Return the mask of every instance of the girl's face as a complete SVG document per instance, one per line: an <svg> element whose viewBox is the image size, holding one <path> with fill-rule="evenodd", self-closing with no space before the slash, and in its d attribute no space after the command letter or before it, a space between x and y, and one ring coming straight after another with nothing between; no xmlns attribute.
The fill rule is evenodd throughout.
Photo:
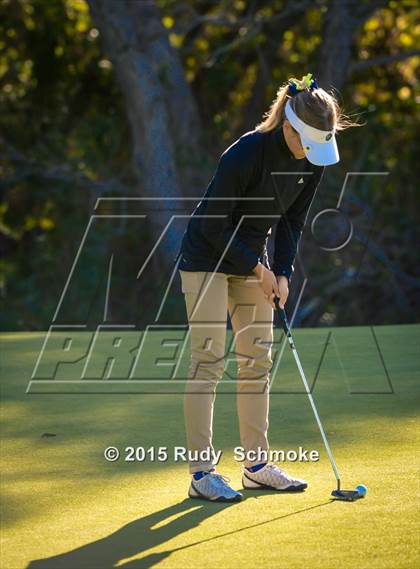
<svg viewBox="0 0 420 569"><path fill-rule="evenodd" d="M286 142L289 148L293 154L296 159L301 159L305 158L305 152L302 146L299 133L293 128L290 122L286 119L283 123L283 131Z"/></svg>

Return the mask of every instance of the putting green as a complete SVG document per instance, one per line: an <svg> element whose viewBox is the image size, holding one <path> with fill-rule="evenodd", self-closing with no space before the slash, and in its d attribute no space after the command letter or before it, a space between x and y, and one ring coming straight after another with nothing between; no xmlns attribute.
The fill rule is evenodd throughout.
<svg viewBox="0 0 420 569"><path fill-rule="evenodd" d="M243 502L229 506L189 500L186 495L189 480L186 465L172 460L173 447L185 445L181 389L163 384L153 393L124 394L125 385L109 383L101 394L102 384L92 384L96 393L87 393L90 384L62 384L56 393L38 393L51 385L32 383L30 393L25 393L45 335L40 333L8 333L2 335L2 528L1 567L9 569L68 568L75 569L123 567L128 568L267 567L291 569L376 568L418 568L420 564L418 532L419 512L418 496L419 436L417 416L419 401L419 326L381 326L373 328L353 328L296 330L296 343L309 379L314 379L329 332L333 332L315 383L314 396L343 479L343 488L352 489L360 482L368 487L367 497L354 503L332 502L329 497L335 482L309 403L303 392L290 352L287 347L274 377L271 396L270 439L272 449L319 449L319 462L285 463L284 468L309 481L308 491L296 495L246 492ZM218 470L231 478L233 487L240 488L240 465L233 460L233 447L240 445L232 385L224 378L219 386L215 416L215 449L224 451ZM123 452L127 446L167 447L171 458L166 462L106 462L102 451L112 444ZM66 367L67 377L79 378L74 368ZM43 356L54 362L58 352L47 352ZM152 342L159 347L161 338L156 332Z"/></svg>

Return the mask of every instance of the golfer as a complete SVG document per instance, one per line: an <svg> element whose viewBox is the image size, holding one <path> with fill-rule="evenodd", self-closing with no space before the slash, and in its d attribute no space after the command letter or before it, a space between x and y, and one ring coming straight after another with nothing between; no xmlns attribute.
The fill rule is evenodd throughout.
<svg viewBox="0 0 420 569"><path fill-rule="evenodd" d="M320 88L310 73L299 80L292 78L278 90L276 98L260 124L253 130L244 134L221 155L216 171L203 198L191 216L180 250L179 268L189 324L191 343L191 359L185 393L184 408L188 450L192 458L189 463L191 478L188 496L215 501L240 501L243 495L231 487L228 479L216 471L212 441L213 429L213 415L216 387L225 370L225 344L228 311L234 333L233 346L227 347L227 353L235 352L237 364L237 404L241 443L246 457L242 469L242 486L247 489L270 489L278 491L305 490L307 483L288 474L268 460L269 373L272 365L273 319L274 299L278 296L281 309L286 304L298 244L310 206L326 166L337 163L340 159L334 134L347 126L338 103L333 95ZM267 242L273 226L276 226L273 263L270 267L267 251Z"/></svg>

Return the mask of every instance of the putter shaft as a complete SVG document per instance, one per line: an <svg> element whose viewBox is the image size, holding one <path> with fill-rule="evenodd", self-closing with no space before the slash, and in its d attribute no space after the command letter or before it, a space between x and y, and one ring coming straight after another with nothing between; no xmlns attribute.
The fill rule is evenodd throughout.
<svg viewBox="0 0 420 569"><path fill-rule="evenodd" d="M275 301L285 334L294 356L294 358L307 394L316 420L328 455L334 472L337 483L337 490L340 490L341 482L340 475L331 450L320 418L316 407L301 363L291 334L290 329L285 310L280 308L276 297Z"/></svg>

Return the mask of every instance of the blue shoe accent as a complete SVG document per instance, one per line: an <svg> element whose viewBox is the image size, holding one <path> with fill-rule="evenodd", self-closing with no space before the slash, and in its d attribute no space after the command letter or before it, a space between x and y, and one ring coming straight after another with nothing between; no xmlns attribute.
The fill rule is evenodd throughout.
<svg viewBox="0 0 420 569"><path fill-rule="evenodd" d="M193 478L196 480L198 480L202 479L205 475L209 474L209 472L213 472L215 470L214 468L209 471L200 471L196 472L193 474Z"/></svg>
<svg viewBox="0 0 420 569"><path fill-rule="evenodd" d="M251 467L245 467L251 472L256 472L264 467L268 463L260 463L262 464L258 464Z"/></svg>

